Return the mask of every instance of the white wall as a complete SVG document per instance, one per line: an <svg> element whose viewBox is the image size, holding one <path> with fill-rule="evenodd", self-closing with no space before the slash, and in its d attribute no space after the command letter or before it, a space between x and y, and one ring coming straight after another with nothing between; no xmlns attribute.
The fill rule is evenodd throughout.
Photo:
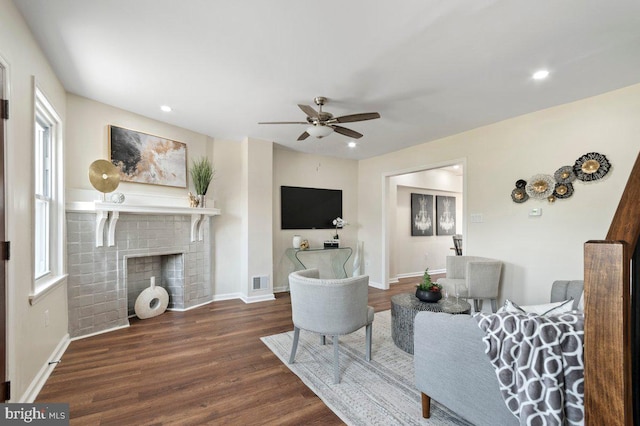
<svg viewBox="0 0 640 426"><path fill-rule="evenodd" d="M448 192L426 187L410 187L402 185L396 185L396 230L392 238L392 248L390 254L391 259L389 276L392 281L394 277L418 276L423 274L426 267L435 273L442 271L446 268L446 256L456 254L451 249L453 245L451 236L438 236L435 230L435 197L439 195L447 196L456 198L456 233L462 233L462 194L458 192ZM433 195L434 208L433 209L434 221L432 225L433 236L411 236L412 221L411 212L411 193ZM443 172L454 177L451 173Z"/></svg>
<svg viewBox="0 0 640 426"><path fill-rule="evenodd" d="M384 233L381 200L383 196L383 177L408 169L425 169L457 159L466 159L465 250L466 254L492 257L505 261L501 296L522 303L547 302L552 281L558 279L581 279L583 275L583 245L586 240L604 238L634 161L638 154L640 127L640 84L623 89L522 116L453 136L363 161L359 165L359 236L368 248L365 255L372 281L383 282L384 261L383 252ZM552 174L562 165L572 165L581 155L594 151L606 155L614 168L604 180L592 184L576 183L574 197L550 205L545 201L531 200L523 204L512 203L510 194L517 179L528 179L536 173ZM530 218L527 213L533 207L543 208L542 217ZM470 214L483 214L483 223L469 223Z"/></svg>
<svg viewBox="0 0 640 426"><path fill-rule="evenodd" d="M32 245L33 237L33 183L32 174L34 113L34 96L33 83L34 79L60 116L64 127L66 115L65 106L65 92L36 43L20 14L10 0L0 0L0 59L8 65L10 118L7 122L7 137L5 151L6 200L5 207L7 238L11 243L11 259L7 264L7 323L8 373L12 389L12 402L23 401L31 395L56 350L67 338L67 289L65 283L43 297L33 306L28 303L33 279ZM49 315L49 326L44 326L45 310Z"/></svg>
<svg viewBox="0 0 640 426"><path fill-rule="evenodd" d="M357 235L360 224L358 220L357 189L358 167L357 161L305 154L274 145L273 164L273 235L274 285L275 291L284 291L288 289L287 275L293 270L293 264L285 255L285 249L292 247L292 238L296 234L309 241L312 248L322 248L324 240L331 239L336 231L331 229L317 230L281 230L280 213L280 186L294 186L333 189L339 189L343 191L343 217L349 224L339 231L341 247L351 247L354 251L352 256L347 263L347 274L351 274L357 240ZM363 273L367 273L365 264ZM366 244L363 251L367 251Z"/></svg>

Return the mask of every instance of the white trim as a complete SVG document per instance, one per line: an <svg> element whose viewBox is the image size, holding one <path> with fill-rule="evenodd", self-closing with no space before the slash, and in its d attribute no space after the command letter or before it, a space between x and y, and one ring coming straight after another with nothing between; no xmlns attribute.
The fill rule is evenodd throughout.
<svg viewBox="0 0 640 426"><path fill-rule="evenodd" d="M289 292L290 290L289 286L287 285L284 286L274 287L273 290L274 293Z"/></svg>
<svg viewBox="0 0 640 426"><path fill-rule="evenodd" d="M209 300L211 301L204 302L190 307L184 308L167 308L167 311L170 311L183 312L198 308L209 304L215 301L213 300Z"/></svg>
<svg viewBox="0 0 640 426"><path fill-rule="evenodd" d="M271 294L267 294L258 296L243 296L241 297L242 301L248 304L275 300L275 297L273 293L269 293Z"/></svg>
<svg viewBox="0 0 640 426"><path fill-rule="evenodd" d="M370 280L369 282L369 286L379 289L386 290L390 289L389 288L387 284L387 287L384 287L383 284L373 281Z"/></svg>
<svg viewBox="0 0 640 426"><path fill-rule="evenodd" d="M33 261L35 257L35 236L31 235L31 275L32 279L29 303L33 304L40 294L49 293L60 281L64 281L66 274L66 222L65 217L64 170L64 123L45 92L39 85L34 76L32 80L33 96L33 110L31 143L35 144L35 124L38 116L43 117L52 127L51 162L52 173L51 178L52 186L50 195L52 200L50 213L52 217L49 232L50 273L53 278L36 280ZM31 219L32 229L35 229L35 203L32 203ZM33 177L35 157L31 155L31 173ZM35 186L31 186L32 200L35 195Z"/></svg>
<svg viewBox="0 0 640 426"><path fill-rule="evenodd" d="M382 237L381 242L381 277L383 281L381 289L388 289L390 280L391 279L388 275L390 268L390 257L389 259L390 248L388 226L389 215L387 201L389 197L390 185L390 178L394 176L441 168L457 164L462 164L463 168L463 188L462 192L463 208L463 235L467 236L467 178L468 174L466 157L448 160L420 166L416 166L382 173L381 192L382 205L381 214L381 233ZM468 247L468 239L466 243Z"/></svg>
<svg viewBox="0 0 640 426"><path fill-rule="evenodd" d="M71 338L71 341L81 340L87 338L118 330L130 327L130 324L125 324L127 325L123 325L103 330L84 335Z"/></svg>
<svg viewBox="0 0 640 426"><path fill-rule="evenodd" d="M5 270L5 325L6 329L5 344L5 373L6 377L0 377L3 381L8 380L15 376L16 371L14 333L14 324L15 310L13 300L14 286L10 285L15 269L15 262L7 262ZM12 183L13 179L9 171L10 148L8 143L9 137L9 120L6 120L4 128L4 180L5 190L3 203L5 207L4 221L5 231L5 236L8 242L14 236L10 224L12 217L10 211L7 207L13 205L13 187ZM10 82L10 66L8 61L0 54L0 68L2 68L2 98L8 100L11 109Z"/></svg>
<svg viewBox="0 0 640 426"><path fill-rule="evenodd" d="M221 301L238 299L242 299L243 297L242 293L227 293L229 294L214 295L212 302L213 301Z"/></svg>
<svg viewBox="0 0 640 426"><path fill-rule="evenodd" d="M413 272L409 273L397 274L396 279L397 283L397 279L406 278L420 277L424 275L424 271L419 271L421 272ZM435 270L435 269L429 271L430 275L435 274L441 274L446 273L446 269L441 269Z"/></svg>
<svg viewBox="0 0 640 426"><path fill-rule="evenodd" d="M45 384L51 373L58 363L54 361L59 361L62 357L70 343L69 334L65 334L52 353L48 360L41 368L34 378L25 392L17 402L22 403L30 403L34 402L42 388Z"/></svg>
<svg viewBox="0 0 640 426"><path fill-rule="evenodd" d="M69 275L65 273L65 274L54 277L51 281L39 287L38 291L34 293L29 295L29 301L30 305L35 305L38 301L42 299L62 284L65 283L68 276Z"/></svg>

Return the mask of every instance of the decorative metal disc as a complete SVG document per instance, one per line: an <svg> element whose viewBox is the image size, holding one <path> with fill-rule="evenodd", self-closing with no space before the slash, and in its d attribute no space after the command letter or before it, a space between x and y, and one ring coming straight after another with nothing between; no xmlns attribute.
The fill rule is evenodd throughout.
<svg viewBox="0 0 640 426"><path fill-rule="evenodd" d="M574 172L572 166L563 166L558 169L554 174L554 177L557 183L568 183L572 182L577 178Z"/></svg>
<svg viewBox="0 0 640 426"><path fill-rule="evenodd" d="M120 181L118 169L114 164L106 160L96 160L89 166L89 180L93 187L100 192L107 193L114 191L118 186Z"/></svg>
<svg viewBox="0 0 640 426"><path fill-rule="evenodd" d="M552 176L544 174L539 174L533 176L528 182L525 188L526 192L531 198L540 199L544 199L553 194L555 186L555 181Z"/></svg>
<svg viewBox="0 0 640 426"><path fill-rule="evenodd" d="M516 188L512 191L511 196L512 200L516 203L522 203L526 202L529 198L529 196L526 192L524 188Z"/></svg>
<svg viewBox="0 0 640 426"><path fill-rule="evenodd" d="M584 155L577 159L573 167L573 171L579 180L587 182L593 181L601 179L609 172L611 165L608 160L604 155L595 152L591 152Z"/></svg>
<svg viewBox="0 0 640 426"><path fill-rule="evenodd" d="M574 188L572 183L564 183L558 182L555 187L553 194L556 198L560 199L564 199L568 198L572 196L574 191Z"/></svg>

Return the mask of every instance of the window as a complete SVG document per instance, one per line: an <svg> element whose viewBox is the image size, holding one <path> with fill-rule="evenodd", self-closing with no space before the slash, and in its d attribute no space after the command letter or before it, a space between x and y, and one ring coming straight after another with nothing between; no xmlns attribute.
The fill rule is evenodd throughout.
<svg viewBox="0 0 640 426"><path fill-rule="evenodd" d="M65 277L63 259L64 248L63 227L64 218L62 178L62 137L61 120L43 93L36 86L35 91L34 149L34 249L33 253L34 281L31 303L35 303L38 297L62 282Z"/></svg>
<svg viewBox="0 0 640 426"><path fill-rule="evenodd" d="M51 246L50 248L51 218L52 191L51 184L51 158L52 136L52 126L37 116L35 126L35 263L35 276L36 280L41 278L50 273L50 260Z"/></svg>

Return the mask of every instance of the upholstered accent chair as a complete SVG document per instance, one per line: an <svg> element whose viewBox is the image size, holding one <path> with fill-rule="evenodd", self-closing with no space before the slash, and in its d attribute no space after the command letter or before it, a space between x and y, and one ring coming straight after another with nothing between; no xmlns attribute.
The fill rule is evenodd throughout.
<svg viewBox="0 0 640 426"><path fill-rule="evenodd" d="M366 360L371 361L372 326L374 315L374 309L368 306L368 287L369 277L365 275L340 279L319 279L319 273L317 269L309 269L291 273L289 277L292 311L292 317L294 325L294 339L290 356L289 363L294 363L300 333L301 329L319 334L321 344L325 344L325 336L333 336L334 358L334 381L337 385L340 381L339 356L339 336L349 334L366 326Z"/></svg>
<svg viewBox="0 0 640 426"><path fill-rule="evenodd" d="M490 299L493 313L497 311L497 301L499 290L500 276L502 268L502 262L498 260L482 257L460 255L462 256L447 256L446 261L447 270L446 277L438 279L437 283L441 285L448 290L449 294L456 295L456 288L460 297L474 300L474 310L477 312L482 310L482 303L484 299Z"/></svg>

